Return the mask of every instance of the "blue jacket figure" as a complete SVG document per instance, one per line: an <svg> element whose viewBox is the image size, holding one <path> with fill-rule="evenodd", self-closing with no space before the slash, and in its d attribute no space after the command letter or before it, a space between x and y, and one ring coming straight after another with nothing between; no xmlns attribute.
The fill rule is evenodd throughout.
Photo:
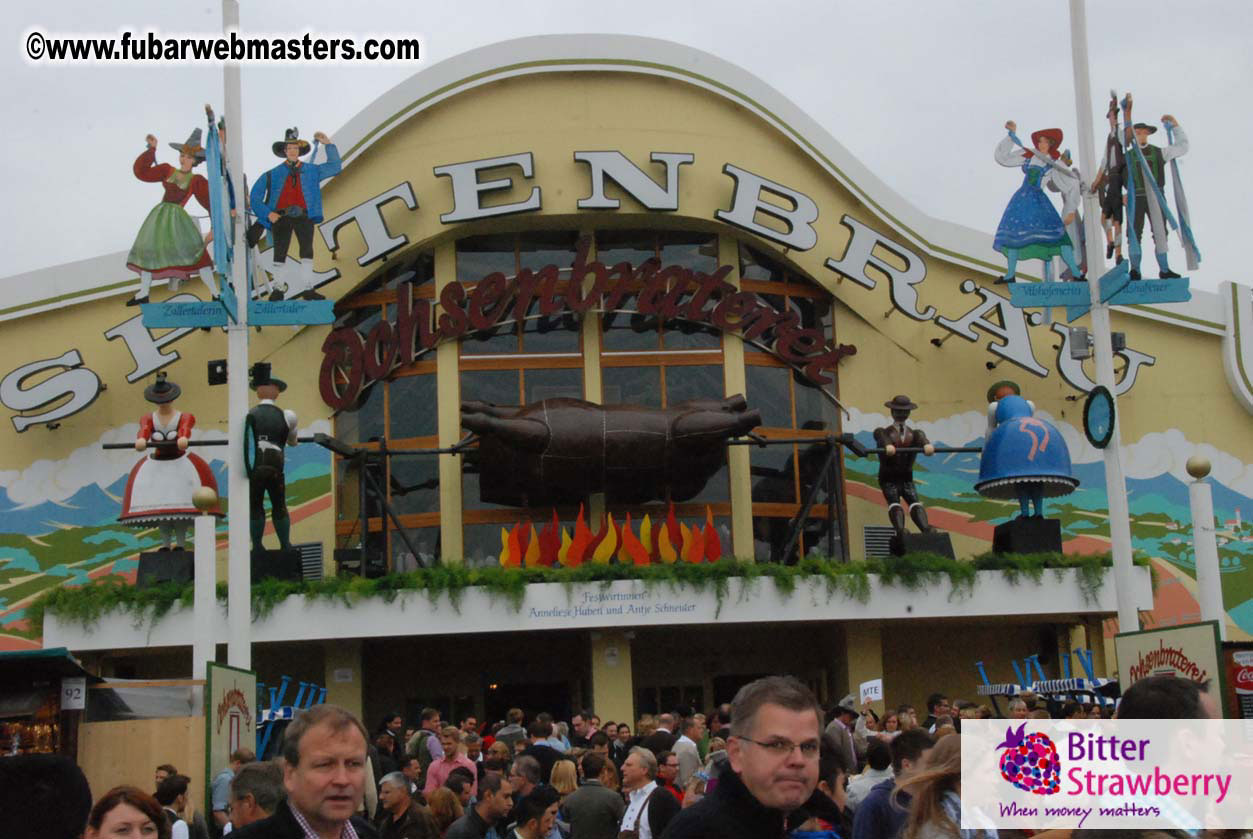
<svg viewBox="0 0 1253 839"><path fill-rule="evenodd" d="M299 138L298 128L286 129L285 139L274 143L272 148L275 155L286 159L254 184L250 194L250 206L261 226L271 231L274 244L273 262L276 273L281 273L288 297L310 300L326 299L314 290L313 263L313 244L314 226L323 220L320 182L340 172L341 164L337 148L323 132L314 133L314 139L326 146L326 163L301 162L300 157L311 149L310 142ZM299 245L299 264L294 270L286 266L288 249L294 234ZM284 295L276 291L269 299L282 300Z"/></svg>
<svg viewBox="0 0 1253 839"><path fill-rule="evenodd" d="M1034 416L1034 405L1021 397L1017 384L1005 380L989 388L989 428L981 456L979 480L975 486L976 491L988 498L1007 499L1016 497L1020 504L1022 518L1028 517L1043 518L1043 498L1064 496L1074 491L1080 482L1071 475L1071 461L1065 441L1056 427Z"/></svg>

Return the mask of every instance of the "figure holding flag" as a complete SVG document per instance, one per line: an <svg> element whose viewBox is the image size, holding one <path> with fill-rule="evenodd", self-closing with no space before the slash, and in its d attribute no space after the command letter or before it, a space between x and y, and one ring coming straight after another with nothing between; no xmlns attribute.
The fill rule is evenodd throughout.
<svg viewBox="0 0 1253 839"><path fill-rule="evenodd" d="M1015 134L1016 122L1008 121L1005 126L1009 133L998 145L995 151L996 162L1007 167L1020 167L1024 174L1023 183L1011 198L1003 214L994 239L994 248L1006 256L1008 263L1007 272L996 283L1011 283L1016 281L1016 269L1019 259L1040 259L1044 261L1046 279L1050 277L1052 257L1060 255L1069 268L1074 279L1083 282L1086 278L1075 259L1071 238L1067 233L1061 217L1043 190L1046 185L1064 195L1074 192L1074 174L1058 161L1063 132L1056 128L1040 130L1031 135L1034 151L1025 149Z"/></svg>
<svg viewBox="0 0 1253 839"><path fill-rule="evenodd" d="M1164 148L1149 143L1149 137L1157 131L1156 127L1139 121L1132 126L1134 137L1133 161L1128 185L1134 184L1133 210L1129 212L1137 241L1142 241L1146 214L1150 219L1160 279L1180 278L1169 266L1167 248L1168 230L1162 217L1169 214L1164 198L1166 164L1187 153L1189 145L1186 135L1173 116L1164 114L1161 119L1171 137L1169 144ZM1141 280L1139 248L1131 252L1131 280ZM1146 188L1145 171L1146 167L1155 184L1155 188ZM1124 104L1129 116L1132 99L1129 93ZM1178 199L1180 188L1176 177L1176 191Z"/></svg>

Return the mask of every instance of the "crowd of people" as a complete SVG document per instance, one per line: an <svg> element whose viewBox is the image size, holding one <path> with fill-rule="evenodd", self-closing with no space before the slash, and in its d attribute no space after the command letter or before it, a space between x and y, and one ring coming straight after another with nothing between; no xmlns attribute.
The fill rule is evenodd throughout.
<svg viewBox="0 0 1253 839"><path fill-rule="evenodd" d="M5 825L40 828L21 836L170 839L450 839L927 839L999 839L995 828L961 829L961 720L986 716L991 709L938 694L929 696L924 720L907 704L879 716L847 697L826 713L807 686L792 677L776 676L750 682L729 702L704 715L685 708L628 723L602 722L591 710L574 713L568 723L539 712L530 719L517 707L496 725L481 725L473 716L445 726L437 709L425 709L411 729L400 713L387 715L372 735L354 714L333 705L318 705L299 714L285 729L279 755L261 763L249 749L239 749L212 781L209 818L201 817L191 801L191 779L167 763L156 768L154 794L129 785L112 788L93 805L80 769L28 764L51 779L42 787L60 790L56 826L6 813ZM1174 677L1155 675L1130 687L1116 712L1120 718L1217 717L1217 706L1202 686ZM1009 703L1009 718L1098 716L1101 710L1072 703L1049 710L1038 697L1023 696ZM14 803L37 814L39 795ZM1068 832L1050 831L1045 839L1070 839Z"/></svg>

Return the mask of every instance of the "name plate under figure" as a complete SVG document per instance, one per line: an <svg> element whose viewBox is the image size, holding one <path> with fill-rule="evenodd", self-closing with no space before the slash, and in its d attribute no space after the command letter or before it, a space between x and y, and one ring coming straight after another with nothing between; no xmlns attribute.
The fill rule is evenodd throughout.
<svg viewBox="0 0 1253 839"><path fill-rule="evenodd" d="M952 559L956 558L950 534L942 531L934 530L920 533L906 532L902 538L894 534L890 541L890 550L893 556L903 556L907 554L932 554Z"/></svg>
<svg viewBox="0 0 1253 839"><path fill-rule="evenodd" d="M1012 519L994 527L993 550L995 554L1009 554L1062 553L1061 523L1059 519L1029 517Z"/></svg>
<svg viewBox="0 0 1253 839"><path fill-rule="evenodd" d="M136 579L136 588L141 589L168 583L184 584L191 583L194 578L194 556L192 551L177 549L140 553Z"/></svg>
<svg viewBox="0 0 1253 839"><path fill-rule="evenodd" d="M1188 277L1180 278L1132 281L1127 261L1115 266L1100 278L1100 300L1113 305L1126 305L1173 302L1185 302L1191 299ZM1067 307L1067 321L1072 321L1088 313L1091 305L1090 288L1084 283L1015 283L1010 289L1012 306L1019 308Z"/></svg>
<svg viewBox="0 0 1253 839"><path fill-rule="evenodd" d="M275 550L263 549L251 551L251 580L255 582L265 579L273 579L291 581L301 581L303 577L301 554L297 549Z"/></svg>

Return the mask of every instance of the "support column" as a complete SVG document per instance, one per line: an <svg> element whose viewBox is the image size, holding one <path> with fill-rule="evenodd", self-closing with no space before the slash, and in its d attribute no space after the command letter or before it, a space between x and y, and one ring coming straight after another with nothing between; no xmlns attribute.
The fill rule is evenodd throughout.
<svg viewBox="0 0 1253 839"><path fill-rule="evenodd" d="M1093 617L1087 619L1085 623L1087 647L1092 651L1093 659L1093 668L1097 677L1108 677L1112 674L1108 669L1104 628L1104 621L1100 618Z"/></svg>
<svg viewBox="0 0 1253 839"><path fill-rule="evenodd" d="M325 668L326 703L340 706L354 713L359 719L363 719L363 699L362 642L358 639L328 641L324 646Z"/></svg>
<svg viewBox="0 0 1253 839"><path fill-rule="evenodd" d="M754 557L750 464L750 454L748 446L728 446L728 456L731 504L732 514L731 519L732 553L737 559L752 561ZM747 394L744 346L742 338L730 332L723 332L724 380L724 395L743 394L751 400L751 395ZM724 280L740 289L738 241L732 236L720 235L718 241L718 265L733 265L733 269Z"/></svg>
<svg viewBox="0 0 1253 839"><path fill-rule="evenodd" d="M879 625L867 622L852 622L844 624L845 646L845 661L846 691L854 695L855 701L859 703L858 688L863 682L883 677L884 673L881 629ZM884 701L875 701L871 706L876 713L882 716L886 707ZM888 695L889 687L884 685L884 695Z"/></svg>
<svg viewBox="0 0 1253 839"><path fill-rule="evenodd" d="M464 563L462 484L461 479L463 460L461 455L443 454L438 455L441 541L440 563ZM461 439L459 369L459 342L447 341L436 347L437 381L437 430L439 447L444 448L455 444ZM436 300L444 287L456 279L456 241L449 241L436 247L434 267Z"/></svg>
<svg viewBox="0 0 1253 839"><path fill-rule="evenodd" d="M597 631L591 633L590 643L591 657L592 709L601 719L629 721L634 731L635 715L631 639L634 633L626 633L614 631Z"/></svg>

